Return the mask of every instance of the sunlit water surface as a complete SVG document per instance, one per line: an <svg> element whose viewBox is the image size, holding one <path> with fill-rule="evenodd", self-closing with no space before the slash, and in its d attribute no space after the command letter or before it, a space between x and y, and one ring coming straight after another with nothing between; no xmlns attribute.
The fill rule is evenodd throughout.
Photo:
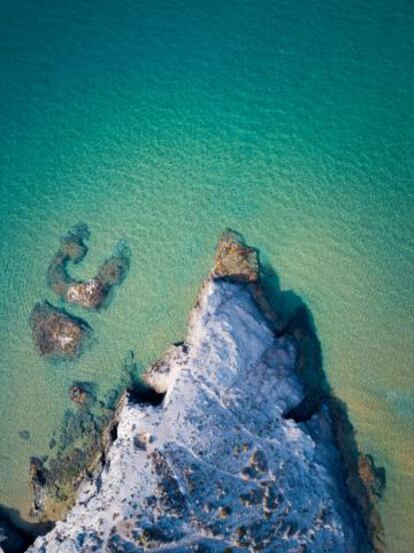
<svg viewBox="0 0 414 553"><path fill-rule="evenodd" d="M414 6L409 0L235 1L75 2L3 0L0 5L0 199L1 203L0 390L0 502L26 513L29 505L28 461L31 454L47 454L50 435L59 428L64 410L69 407L68 386L77 379L97 381L100 395L119 382L124 356L133 349L143 366L156 359L171 342L182 339L199 284L211 265L215 243L222 228L229 226L239 230L277 270L283 287L299 293L313 313L323 349L325 370L336 393L347 402L361 448L371 453L386 469L387 487L382 509L391 553L414 551L414 358L413 335L414 311L414 209L413 186L414 144ZM76 275L90 277L120 239L127 239L132 252L131 271L107 311L84 315L95 330L90 350L74 363L52 364L35 354L27 319L36 300L57 301L45 285L45 271L61 235L80 220L88 223L91 231L90 250ZM21 429L31 432L28 442L18 436Z"/></svg>

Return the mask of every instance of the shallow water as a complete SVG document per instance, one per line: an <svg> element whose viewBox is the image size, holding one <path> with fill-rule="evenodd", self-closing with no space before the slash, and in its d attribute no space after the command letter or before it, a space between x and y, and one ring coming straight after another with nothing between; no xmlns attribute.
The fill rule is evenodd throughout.
<svg viewBox="0 0 414 553"><path fill-rule="evenodd" d="M182 338L198 286L211 265L215 243L223 227L239 229L278 272L282 287L298 293L312 310L322 345L327 376L338 395L347 402L361 448L371 452L387 472L387 488L382 508L391 553L411 552L414 546L414 395L412 330L414 321L414 110L414 7L408 0L390 3L382 0L310 2L286 1L203 2L165 1L118 3L108 0L95 7L89 2L36 2L3 0L0 4L0 161L1 220L0 377L0 502L27 512L28 504L28 456L48 452L48 443L69 404L67 389L74 379L97 381L101 395L119 382L124 357L132 349L143 366L160 356L168 344ZM75 363L48 363L34 352L27 320L34 303L44 298L57 302L45 284L45 271L63 233L80 220L90 224L90 252L76 271L78 277L92 276L120 239L127 239L132 253L131 271L106 311L89 314L74 308L72 312L86 318L95 330L90 350ZM31 432L28 442L17 436L22 429Z"/></svg>

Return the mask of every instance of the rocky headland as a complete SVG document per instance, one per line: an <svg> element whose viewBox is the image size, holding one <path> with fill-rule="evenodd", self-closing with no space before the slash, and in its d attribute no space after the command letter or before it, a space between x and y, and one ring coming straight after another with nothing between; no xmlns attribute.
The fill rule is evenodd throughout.
<svg viewBox="0 0 414 553"><path fill-rule="evenodd" d="M49 533L37 539L29 551L33 553L111 552L140 553L147 551L235 553L245 551L376 553L385 551L377 503L384 482L371 457L358 454L354 433L343 405L332 395L320 369L314 331L302 306L287 317L277 313L262 276L257 251L245 246L239 234L226 232L219 244L213 269L202 287L191 315L186 340L169 348L164 357L146 371L143 378L148 388L131 389L121 395L114 415L101 428L93 448L86 455L89 469L81 474L60 474L77 493L76 504ZM32 481L39 512L47 505L56 475L36 460L32 462ZM78 383L69 392L84 420L78 439L83 440L95 423L87 414L87 391Z"/></svg>

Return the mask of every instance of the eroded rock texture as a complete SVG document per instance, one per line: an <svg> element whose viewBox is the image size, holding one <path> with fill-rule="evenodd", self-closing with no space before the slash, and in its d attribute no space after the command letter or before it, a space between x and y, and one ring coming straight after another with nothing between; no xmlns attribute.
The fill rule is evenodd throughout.
<svg viewBox="0 0 414 553"><path fill-rule="evenodd" d="M254 250L245 251L237 239L232 246L227 235L220 247L214 271L203 286L196 306L192 313L187 337L184 344L170 348L165 358L146 372L145 381L165 396L159 406L133 402L133 396L125 398L120 410L117 437L106 456L103 472L81 487L76 506L69 512L66 521L57 523L53 531L35 541L31 553L108 552L223 552L261 551L269 553L329 552L360 553L372 551L372 538L357 504L351 500L346 483L346 471L336 439L331 415L327 402L311 409L304 418L288 416L305 401L307 391L297 367L300 360L299 341L289 334L277 335L255 301L250 283L258 280L258 262Z"/></svg>
<svg viewBox="0 0 414 553"><path fill-rule="evenodd" d="M70 358L75 357L80 353L91 330L87 322L71 315L62 309L58 309L48 302L46 302L36 304L32 311L30 318L30 324L32 331L32 335L35 346L39 353L45 356Z"/></svg>

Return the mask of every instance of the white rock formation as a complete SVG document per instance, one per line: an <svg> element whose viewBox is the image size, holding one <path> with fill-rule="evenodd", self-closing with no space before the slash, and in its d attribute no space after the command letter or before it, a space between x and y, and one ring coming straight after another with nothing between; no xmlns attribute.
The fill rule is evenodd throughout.
<svg viewBox="0 0 414 553"><path fill-rule="evenodd" d="M166 396L158 407L136 403L126 396L120 413L116 439L108 453L103 471L92 482L83 484L76 506L50 533L37 539L29 551L33 553L112 552L239 552L243 551L284 552L368 552L362 525L348 498L338 451L333 440L329 415L323 406L307 423L298 423L282 416L303 399L304 391L295 371L297 351L294 341L287 337L276 337L252 297L249 284L210 277L205 283L191 318L187 339L183 345L170 348L163 361L153 366L146 376L147 382Z"/></svg>

